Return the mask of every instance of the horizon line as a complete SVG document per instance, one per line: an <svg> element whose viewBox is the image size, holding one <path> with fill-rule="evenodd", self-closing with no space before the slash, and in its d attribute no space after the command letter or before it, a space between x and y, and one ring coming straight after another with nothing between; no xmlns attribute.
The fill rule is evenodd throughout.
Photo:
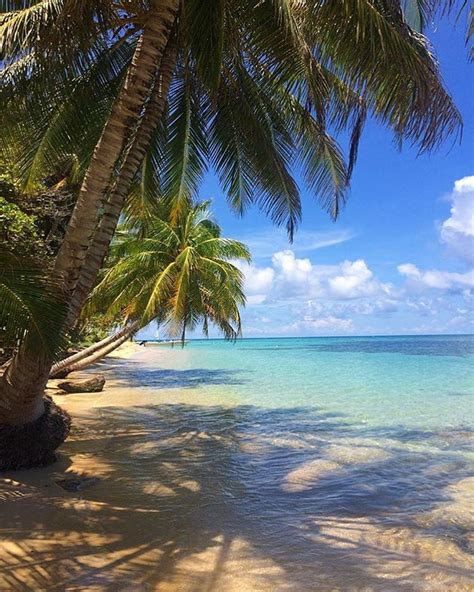
<svg viewBox="0 0 474 592"><path fill-rule="evenodd" d="M236 341L266 339L313 339L348 338L362 338L389 337L474 337L474 332L472 333L445 333L401 334L371 334L349 335L309 335L277 336L262 336L240 337L235 340ZM227 340L223 337L187 337L185 341L228 341L232 342L232 340ZM137 341L181 341L170 338L145 338L144 339L140 339Z"/></svg>

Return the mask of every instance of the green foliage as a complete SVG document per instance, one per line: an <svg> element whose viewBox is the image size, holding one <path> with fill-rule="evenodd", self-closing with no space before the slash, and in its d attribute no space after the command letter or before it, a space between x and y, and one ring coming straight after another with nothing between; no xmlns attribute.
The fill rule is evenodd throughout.
<svg viewBox="0 0 474 592"><path fill-rule="evenodd" d="M51 170L48 176L35 183L34 191L26 193L23 189L18 169L18 162L13 163L11 154L2 153L0 161L0 248L19 256L29 256L47 262L55 256L61 243L75 202L74 189L68 182L70 169L67 165Z"/></svg>
<svg viewBox="0 0 474 592"><path fill-rule="evenodd" d="M135 216L129 212L127 222L121 226L106 269L86 308L86 318L98 311L105 311L105 319L116 320L119 316L123 322L139 320L141 327L155 320L172 335L184 337L186 331L201 324L204 334L208 332L209 324L214 324L227 339L234 339L242 332L239 307L245 305L245 297L243 293L243 276L234 261L247 261L251 258L248 249L241 243L220 236L220 229L210 216L207 201L196 205L188 203L182 206L178 214L173 213L167 221L154 216Z"/></svg>
<svg viewBox="0 0 474 592"><path fill-rule="evenodd" d="M0 242L4 249L8 249L11 253L20 256L33 256L42 257L46 256L46 250L44 241L42 241L36 226L36 218L23 212L16 204L10 203L0 196Z"/></svg>
<svg viewBox="0 0 474 592"><path fill-rule="evenodd" d="M51 281L48 277L48 270L37 261L30 258L18 257L0 249L0 348L14 348L28 331L28 346L34 348L40 348L54 357L57 351L64 346L64 337L61 329L63 321L64 303L58 284Z"/></svg>
<svg viewBox="0 0 474 592"><path fill-rule="evenodd" d="M76 326L69 334L70 345L73 347L84 348L89 346L107 337L110 333L116 323L115 321L107 318L101 313L97 313L89 316Z"/></svg>
<svg viewBox="0 0 474 592"><path fill-rule="evenodd" d="M419 147L421 153L435 148L449 135L458 132L461 119L440 79L437 66L427 39L418 32L440 7L452 8L456 2L431 0L339 0L308 2L237 0L188 0L181 4L175 33L179 52L167 109L155 132L141 175L143 186L159 187L163 198L184 203L195 196L202 176L209 164L216 170L231 206L241 214L254 203L279 224L286 224L291 237L301 217L300 190L291 171L300 170L307 186L334 219L344 204L365 118L370 114L393 130L396 142L407 141ZM147 17L148 3L137 0L132 2L53 0L41 2L3 2L5 11L21 5L25 10L0 16L0 31L5 39L0 58L6 66L2 79L8 115L3 122L5 144L21 146L19 161L23 185L29 188L60 162L75 162L75 179L81 178L133 55L134 45ZM339 146L337 136L350 137L347 150Z"/></svg>

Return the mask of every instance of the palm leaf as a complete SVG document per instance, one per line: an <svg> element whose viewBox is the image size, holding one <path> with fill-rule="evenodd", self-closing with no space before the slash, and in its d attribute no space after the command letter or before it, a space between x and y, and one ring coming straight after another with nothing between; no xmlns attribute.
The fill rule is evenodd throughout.
<svg viewBox="0 0 474 592"><path fill-rule="evenodd" d="M65 303L59 290L59 285L48 279L47 271L36 262L30 259L17 257L6 252L0 251L0 333L2 346L15 347L24 336L29 332L29 343L41 348L53 356L64 344L64 336L61 329L65 307Z"/></svg>

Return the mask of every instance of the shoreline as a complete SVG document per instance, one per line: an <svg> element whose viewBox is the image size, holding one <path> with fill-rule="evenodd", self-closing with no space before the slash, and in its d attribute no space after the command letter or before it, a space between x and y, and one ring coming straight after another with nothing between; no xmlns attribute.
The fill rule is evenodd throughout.
<svg viewBox="0 0 474 592"><path fill-rule="evenodd" d="M57 403L71 414L74 426L57 463L44 468L0 474L0 590L20 589L105 592L125 589L164 592L309 592L315 589L346 592L349 580L354 591L399 589L427 590L436 589L466 592L471 588L469 556L463 538L458 545L456 531L446 538L443 524L467 524L473 481L467 478L454 481L442 492L445 499L409 520L398 518L401 501L381 491L380 497L370 497L377 484L367 478L390 470L407 452L390 438L379 441L338 431L331 417L321 417L316 409L314 420L304 411L296 418L291 410L276 410L276 419L268 410L234 405L230 396L226 407L199 390L140 385L140 364L151 364L160 349L127 343L83 375L105 373L107 381L102 393L52 395ZM293 429L300 425L318 426L316 433ZM340 510L338 496L347 491ZM260 481L268 469L270 480ZM355 470L355 481L346 479ZM347 503L356 504L349 512Z"/></svg>

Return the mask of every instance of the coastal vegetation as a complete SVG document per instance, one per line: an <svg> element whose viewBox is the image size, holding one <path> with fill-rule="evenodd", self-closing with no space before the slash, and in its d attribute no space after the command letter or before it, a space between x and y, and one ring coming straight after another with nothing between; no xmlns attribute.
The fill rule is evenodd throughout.
<svg viewBox="0 0 474 592"><path fill-rule="evenodd" d="M242 273L235 263L250 261L250 253L242 243L221 236L220 227L212 220L207 201L195 205L189 204L177 214L169 213L166 220L153 213L155 206L137 215L127 216L127 220L118 227L115 241L101 278L83 312L85 325L91 315L100 313L106 322L118 322L123 326L113 334L88 348L55 364L52 369L51 376L83 369L111 352L154 320L162 331L185 342L186 332L200 325L204 335L208 335L209 325L214 325L227 340L235 340L241 333L241 320L239 308L245 304Z"/></svg>
<svg viewBox="0 0 474 592"><path fill-rule="evenodd" d="M39 283L47 301L48 285L65 306L57 315L56 336L68 335L80 322L85 306L100 312L105 285L116 298L102 304L107 314L119 314L138 327L153 319L192 327L198 320L214 322L231 337L240 331L241 278L227 258L249 256L243 246L221 239L216 226L200 220L203 206L188 207L208 166L215 170L231 208L242 215L255 203L277 224L285 225L291 239L301 217L300 193L293 171L299 169L306 185L334 219L345 202L365 120L369 116L393 130L395 140L416 145L422 153L433 149L460 129L460 117L442 83L428 40L410 25L403 3L384 0L338 0L312 3L284 0L203 2L199 0L134 0L125 3L112 0L2 1L0 21L2 76L2 167L14 165L16 196L40 194L45 183L54 192L67 188L74 200L62 235L44 271L48 279ZM49 462L69 429L69 419L43 393L57 355L39 340L32 315L21 331L21 342L0 380L0 468L24 466ZM124 223L128 236L119 236L108 260L107 255L126 201L136 190L147 199L172 205L169 220L155 218L143 234ZM172 250L148 264L143 291L133 281L150 245ZM420 27L438 3L419 2L416 21ZM198 229L195 237L181 227L191 218ZM196 281L190 273L192 258L201 258ZM126 281L133 293L129 306L122 297ZM347 150L340 147L336 138L348 139ZM34 220L20 220L33 233ZM177 249L184 237L194 244ZM44 204L57 203L54 194Z"/></svg>

